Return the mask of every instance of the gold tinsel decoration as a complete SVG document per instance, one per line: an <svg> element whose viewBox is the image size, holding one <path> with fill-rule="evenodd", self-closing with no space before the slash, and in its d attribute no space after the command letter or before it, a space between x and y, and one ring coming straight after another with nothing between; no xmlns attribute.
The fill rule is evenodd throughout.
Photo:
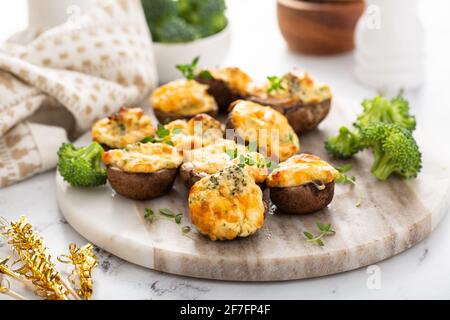
<svg viewBox="0 0 450 320"><path fill-rule="evenodd" d="M51 257L40 236L34 232L31 224L27 223L26 217L22 216L17 222L5 223L0 226L0 234L8 243L18 258L13 265L20 264L19 268L15 270L11 270L7 265L9 258L4 260L0 260L0 275L3 274L34 288L35 294L43 298L50 300L67 300L70 298L81 300L79 293L86 299L92 296L92 285L91 272L96 264L96 260L93 254L92 245L88 245L79 249L74 245L70 246L70 256L66 256L71 261L67 262L74 265L75 269L69 278L74 284L76 274L80 276L79 280L80 288L78 292L72 288L68 282L64 280L51 261ZM2 286L0 293L15 295L8 287Z"/></svg>
<svg viewBox="0 0 450 320"><path fill-rule="evenodd" d="M74 286L76 286L78 294L86 300L91 298L93 292L92 285L92 271L97 264L97 261L93 251L93 245L89 244L83 247L78 248L76 244L71 244L69 247L70 255L63 255L58 258L60 262L68 264L73 264L75 268L69 277L69 279Z"/></svg>

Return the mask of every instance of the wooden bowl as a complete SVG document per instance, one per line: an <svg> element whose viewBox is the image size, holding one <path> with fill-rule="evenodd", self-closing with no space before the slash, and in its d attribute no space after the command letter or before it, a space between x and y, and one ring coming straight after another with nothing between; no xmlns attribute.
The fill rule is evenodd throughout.
<svg viewBox="0 0 450 320"><path fill-rule="evenodd" d="M290 48L294 51L301 53L322 55L348 52L354 50L354 32L358 21L365 9L365 4L363 0L331 1L326 1L278 0L277 4L278 18L280 29Z"/></svg>

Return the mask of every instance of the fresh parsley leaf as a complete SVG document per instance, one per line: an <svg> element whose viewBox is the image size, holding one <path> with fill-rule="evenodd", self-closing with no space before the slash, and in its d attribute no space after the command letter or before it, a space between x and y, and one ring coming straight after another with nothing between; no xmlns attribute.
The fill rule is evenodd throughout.
<svg viewBox="0 0 450 320"><path fill-rule="evenodd" d="M164 143L170 146L174 147L175 146L173 142L169 140L170 141L165 141Z"/></svg>
<svg viewBox="0 0 450 320"><path fill-rule="evenodd" d="M199 56L195 58L194 59L191 64L179 65L176 66L177 69L182 73L185 78L189 80L193 80L195 78L195 74L197 69L200 58Z"/></svg>
<svg viewBox="0 0 450 320"><path fill-rule="evenodd" d="M337 167L336 170L337 170L341 173L343 174L347 173L353 169L353 165L352 164L349 164L345 165L341 167Z"/></svg>
<svg viewBox="0 0 450 320"><path fill-rule="evenodd" d="M175 222L178 224L180 224L183 216L182 214L179 214L175 216Z"/></svg>
<svg viewBox="0 0 450 320"><path fill-rule="evenodd" d="M165 138L169 136L170 136L170 130L166 129L164 125L158 124L157 130L156 134L161 138Z"/></svg>
<svg viewBox="0 0 450 320"><path fill-rule="evenodd" d="M283 82L284 78L283 77L273 76L268 76L267 78L269 82L269 86L267 92L270 93L278 91L283 91L287 89L283 86Z"/></svg>
<svg viewBox="0 0 450 320"><path fill-rule="evenodd" d="M340 176L336 179L336 183L341 184L351 184L356 185L356 177L352 176L351 177L344 174L347 173L353 169L353 165L352 164L348 164L346 165L341 167L337 167L336 170L338 170L340 172Z"/></svg>
<svg viewBox="0 0 450 320"><path fill-rule="evenodd" d="M160 214L162 214L164 216L171 218L175 218L175 213L169 209L165 208L159 210Z"/></svg>
<svg viewBox="0 0 450 320"><path fill-rule="evenodd" d="M314 236L309 232L304 232L305 237L310 240L314 239Z"/></svg>
<svg viewBox="0 0 450 320"><path fill-rule="evenodd" d="M206 80L213 80L214 78L210 72L211 71L205 70L201 70L203 71L199 72L198 77L199 77Z"/></svg>
<svg viewBox="0 0 450 320"><path fill-rule="evenodd" d="M147 137L145 138L140 142L144 144L149 143L155 143L156 141L154 137Z"/></svg>
<svg viewBox="0 0 450 320"><path fill-rule="evenodd" d="M356 185L356 177L352 176L352 177L347 176L343 174L342 174L334 181L339 184L351 184Z"/></svg>
<svg viewBox="0 0 450 320"><path fill-rule="evenodd" d="M155 214L153 210L149 208L146 208L145 211L145 216L144 214L145 219L150 220L148 221L152 222L154 221L156 217L155 218Z"/></svg>

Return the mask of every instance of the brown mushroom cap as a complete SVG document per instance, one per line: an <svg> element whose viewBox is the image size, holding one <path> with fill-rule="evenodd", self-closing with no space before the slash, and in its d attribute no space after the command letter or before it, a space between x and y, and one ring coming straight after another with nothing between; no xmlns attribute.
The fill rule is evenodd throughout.
<svg viewBox="0 0 450 320"><path fill-rule="evenodd" d="M270 188L270 196L272 201L281 212L290 214L305 215L319 211L327 207L332 202L334 194L335 181L324 185L325 189L321 190L313 183L293 187L275 188Z"/></svg>
<svg viewBox="0 0 450 320"><path fill-rule="evenodd" d="M150 200L167 194L172 189L179 169L165 169L152 173L129 173L113 167L108 167L107 170L108 180L111 186L116 192L125 197L135 200Z"/></svg>

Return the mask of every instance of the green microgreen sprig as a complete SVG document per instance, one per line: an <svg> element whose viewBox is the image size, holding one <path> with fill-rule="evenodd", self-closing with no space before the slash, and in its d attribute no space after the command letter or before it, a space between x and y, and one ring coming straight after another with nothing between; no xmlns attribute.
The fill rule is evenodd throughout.
<svg viewBox="0 0 450 320"><path fill-rule="evenodd" d="M145 211L144 218L150 222L151 223L159 219L163 219L173 221L178 225L182 222L183 214L179 213L179 214L174 213L172 210L165 208L161 209L157 212L150 208L146 208Z"/></svg>
<svg viewBox="0 0 450 320"><path fill-rule="evenodd" d="M320 222L317 222L316 225L320 232L321 232L319 236L315 236L310 232L307 231L303 233L307 240L307 242L323 247L325 246L325 244L323 240L324 237L334 235L336 232L332 229L332 225L330 224L324 224Z"/></svg>
<svg viewBox="0 0 450 320"><path fill-rule="evenodd" d="M267 90L267 91L269 94L273 92L280 91L285 91L286 89L283 84L284 78L285 77L272 76L268 76L267 79L269 82L269 86Z"/></svg>

